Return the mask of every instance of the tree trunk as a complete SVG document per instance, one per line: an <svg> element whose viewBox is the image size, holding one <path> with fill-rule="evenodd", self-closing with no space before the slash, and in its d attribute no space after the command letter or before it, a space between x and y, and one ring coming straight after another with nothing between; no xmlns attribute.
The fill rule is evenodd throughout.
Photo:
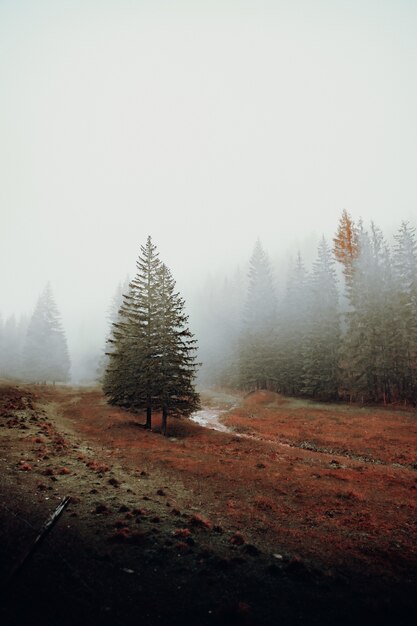
<svg viewBox="0 0 417 626"><path fill-rule="evenodd" d="M146 418L146 429L147 429L151 430L152 412L152 408L149 404L147 407Z"/></svg>
<svg viewBox="0 0 417 626"><path fill-rule="evenodd" d="M166 406L163 407L162 418L162 433L165 437L166 436L167 428L167 424L168 410Z"/></svg>

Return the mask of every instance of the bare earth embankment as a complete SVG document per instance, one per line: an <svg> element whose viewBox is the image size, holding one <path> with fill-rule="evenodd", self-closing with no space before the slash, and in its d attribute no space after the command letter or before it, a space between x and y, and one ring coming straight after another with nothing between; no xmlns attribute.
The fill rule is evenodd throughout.
<svg viewBox="0 0 417 626"><path fill-rule="evenodd" d="M207 404L236 406L219 418L233 432L209 430L187 420L170 420L168 438L141 429L142 417L108 406L99 390L1 385L0 389L1 488L0 525L1 624L196 624L408 624L417 611L417 414L400 411L317 404L287 399L264 391L234 399L220 393L206 398ZM45 520L67 494L73 499L57 523L23 568L11 577L12 570L26 553Z"/></svg>

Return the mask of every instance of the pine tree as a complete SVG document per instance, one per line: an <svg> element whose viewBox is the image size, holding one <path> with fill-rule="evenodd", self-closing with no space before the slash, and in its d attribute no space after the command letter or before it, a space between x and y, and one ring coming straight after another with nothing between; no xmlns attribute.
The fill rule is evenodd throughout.
<svg viewBox="0 0 417 626"><path fill-rule="evenodd" d="M239 385L245 389L273 388L276 384L275 379L275 364L276 300L269 258L258 239L256 243L250 260L248 293L243 318L243 328L239 343Z"/></svg>
<svg viewBox="0 0 417 626"><path fill-rule="evenodd" d="M197 328L199 339L199 357L204 361L204 366L199 372L199 381L206 385L238 386L239 380L237 363L238 359L238 350L237 345L242 327L242 314L246 290L240 270L238 268L231 276L227 276L222 282L215 277L208 278L194 299L194 308L197 308L196 314Z"/></svg>
<svg viewBox="0 0 417 626"><path fill-rule="evenodd" d="M42 382L65 382L69 381L70 362L65 334L61 322L59 313L53 297L51 287L48 283L38 302L30 321L28 327L23 355L23 366L25 378L31 381Z"/></svg>
<svg viewBox="0 0 417 626"><path fill-rule="evenodd" d="M338 363L340 344L340 330L338 304L338 294L335 269L331 251L323 236L318 248L318 255L309 281L310 299L310 311L308 323L306 329L303 350L303 394L325 400L336 399L338 394Z"/></svg>
<svg viewBox="0 0 417 626"><path fill-rule="evenodd" d="M174 291L174 282L166 267L161 264L156 247L149 236L145 246L141 246L141 254L137 262L137 273L129 286L129 290L119 311L118 321L113 324L112 336L109 342L111 347L108 353L110 361L104 379L103 389L110 403L136 410L146 410L146 428L152 428L152 410L163 410L163 427L165 432L168 413L175 415L187 415L198 406L198 396L195 392L192 384L195 368L192 353L195 343L189 330L185 327L186 317L182 312L183 301Z"/></svg>
<svg viewBox="0 0 417 626"><path fill-rule="evenodd" d="M112 325L118 321L120 309L123 303L124 294L128 293L129 287L129 280L127 277L124 282L119 282L119 283L113 296L109 307L107 317L110 327L109 335L106 340L106 342L110 340L111 337ZM106 370L109 365L109 356L107 355L104 349L98 360L96 372L97 380L103 381Z"/></svg>
<svg viewBox="0 0 417 626"><path fill-rule="evenodd" d="M22 314L19 318L17 325L17 349L18 357L17 372L20 379L24 378L24 351L29 323L29 318L27 314Z"/></svg>
<svg viewBox="0 0 417 626"><path fill-rule="evenodd" d="M185 302L175 290L175 283L168 268L163 263L159 272L159 305L157 315L157 340L159 346L155 404L162 409L162 433L166 435L167 421L168 415L177 416L182 415L187 416L200 407L199 397L193 383L197 369L196 356L196 341L187 325L188 317L184 312Z"/></svg>
<svg viewBox="0 0 417 626"><path fill-rule="evenodd" d="M347 330L344 340L342 364L350 396L373 401L390 401L393 393L393 346L396 340L395 324L393 319L391 266L388 248L379 229L372 224L370 234L361 227L359 231L359 254L352 266L352 274L348 292L351 308L347 314Z"/></svg>
<svg viewBox="0 0 417 626"><path fill-rule="evenodd" d="M278 362L278 382L280 391L290 395L301 395L303 388L304 352L305 336L310 315L310 293L307 288L308 276L301 255L298 254L296 261L289 273L285 298L280 314L279 331Z"/></svg>
<svg viewBox="0 0 417 626"><path fill-rule="evenodd" d="M358 230L354 222L346 209L344 209L341 216L336 234L333 240L334 244L333 250L336 260L343 264L344 273L347 284L349 284L352 276L353 264L359 253L359 239Z"/></svg>
<svg viewBox="0 0 417 626"><path fill-rule="evenodd" d="M158 287L159 272L161 264L157 250L149 236L145 245L141 247L141 253L136 264L137 272L130 284L128 293L124 295L124 301L119 311L119 320L113 324L112 336L109 340L110 348L108 354L110 362L104 378L103 389L110 403L136 410L146 409L146 428L150 429L152 425L153 396L155 395L156 359L158 352L156 329L157 325Z"/></svg>
<svg viewBox="0 0 417 626"><path fill-rule="evenodd" d="M395 345L396 353L395 359L400 393L402 399L415 403L417 399L417 252L416 229L403 222L395 238L394 266L395 289L392 294L395 305L397 340Z"/></svg>

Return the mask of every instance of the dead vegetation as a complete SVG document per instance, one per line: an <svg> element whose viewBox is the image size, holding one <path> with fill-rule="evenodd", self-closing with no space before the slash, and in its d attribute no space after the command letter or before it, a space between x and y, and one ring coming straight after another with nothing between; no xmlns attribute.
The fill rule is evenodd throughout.
<svg viewBox="0 0 417 626"><path fill-rule="evenodd" d="M2 388L0 396L0 434L2 438L2 578L6 580L16 557L32 540L29 525L38 529L54 505L69 495L72 500L50 537L76 574L69 575L65 564L45 552L34 558L7 602L7 613L22 617L17 598L23 589L31 599L27 606L36 613L39 599L31 590L55 607L55 600L33 583L40 570L55 589L55 578L64 585L57 597L75 598L74 612L89 616L90 624L133 623L138 605L149 625L166 623L221 624L233 618L237 623L274 624L279 613L287 624L299 623L299 613L318 616L316 622L324 625L340 618L340 606L353 603L352 616L370 615L381 619L413 609L412 590L416 590L417 474L411 463L417 445L415 415L368 408L366 412L343 406L313 406L287 400L270 393L252 394L222 419L230 426L252 428L250 437L206 430L186 420L174 420L168 439L136 427L142 418L107 406L99 390L73 390L69 388ZM79 577L95 590L85 606ZM162 607L154 589L163 586L167 606ZM305 441L313 442L321 451L299 444ZM137 586L147 590L138 600ZM113 590L107 600L109 575ZM118 601L118 596L128 602L124 608ZM357 599L358 588L368 590ZM101 606L111 605L108 616Z"/></svg>

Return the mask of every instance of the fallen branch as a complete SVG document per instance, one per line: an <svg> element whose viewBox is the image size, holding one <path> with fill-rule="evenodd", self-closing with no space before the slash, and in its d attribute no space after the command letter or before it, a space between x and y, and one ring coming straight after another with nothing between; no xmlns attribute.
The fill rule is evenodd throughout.
<svg viewBox="0 0 417 626"><path fill-rule="evenodd" d="M67 495L60 503L46 521L29 549L20 561L14 567L9 577L8 583L10 583L17 574L22 570L26 563L27 563L46 536L58 520L62 513L69 503L71 498Z"/></svg>

